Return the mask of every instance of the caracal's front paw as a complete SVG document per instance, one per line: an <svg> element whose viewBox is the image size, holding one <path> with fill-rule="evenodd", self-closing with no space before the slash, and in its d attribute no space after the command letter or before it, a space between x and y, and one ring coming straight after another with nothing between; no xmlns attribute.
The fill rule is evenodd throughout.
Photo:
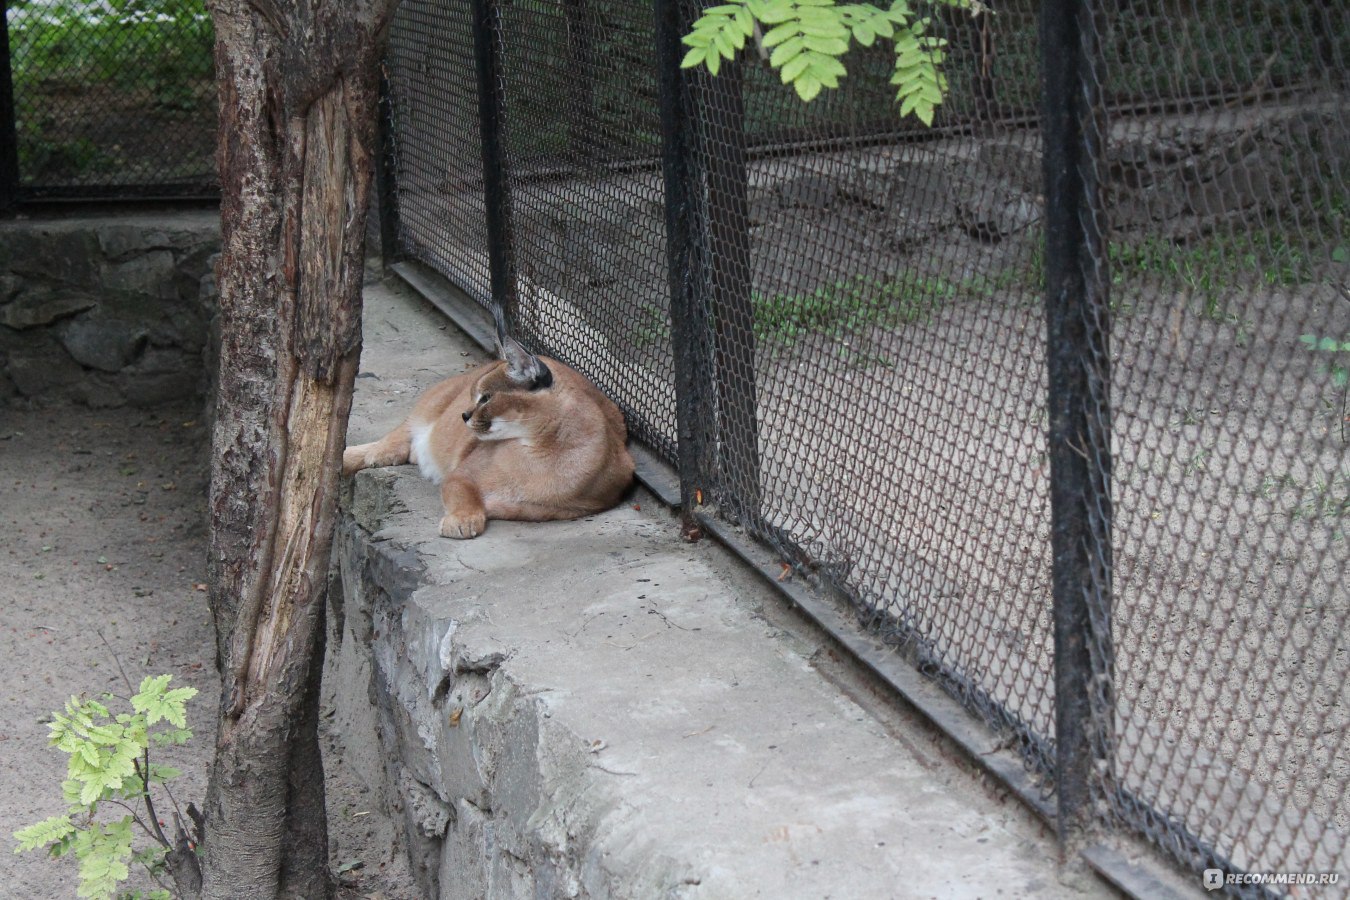
<svg viewBox="0 0 1350 900"><path fill-rule="evenodd" d="M468 514L456 514L448 513L441 519L439 531L441 536L456 539L469 539L477 537L485 531L487 519L485 512L479 511Z"/></svg>
<svg viewBox="0 0 1350 900"><path fill-rule="evenodd" d="M342 461L342 476L349 476L370 466L367 451L370 444L351 447L344 450Z"/></svg>

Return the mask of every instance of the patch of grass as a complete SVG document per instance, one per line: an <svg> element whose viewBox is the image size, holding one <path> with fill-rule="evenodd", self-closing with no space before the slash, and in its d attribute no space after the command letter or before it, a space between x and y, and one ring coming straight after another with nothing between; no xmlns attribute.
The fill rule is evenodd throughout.
<svg viewBox="0 0 1350 900"><path fill-rule="evenodd" d="M1300 502L1295 505L1290 513L1291 518L1297 520L1314 520L1337 519L1350 515L1350 472L1340 472L1328 478L1320 477L1316 478L1302 489Z"/></svg>
<svg viewBox="0 0 1350 900"><path fill-rule="evenodd" d="M789 344L809 334L822 334L836 338L874 326L897 326L925 320L958 294L958 285L943 277L927 276L903 280L887 280L856 276L823 286L804 294L763 294L755 291L751 297L756 339Z"/></svg>
<svg viewBox="0 0 1350 900"><path fill-rule="evenodd" d="M1109 249L1110 268L1113 284L1122 285L1153 281L1175 286L1200 302L1203 314L1217 321L1233 321L1227 310L1227 298L1234 291L1255 283L1271 287L1289 287L1307 283L1314 278L1310 255L1277 232L1261 234L1263 246L1257 246L1251 234L1214 234L1192 243L1180 243L1152 234L1134 242L1113 242Z"/></svg>
<svg viewBox="0 0 1350 900"><path fill-rule="evenodd" d="M671 345L671 328L668 315L654 305L647 304L640 309L633 333L634 339L639 347L660 347L669 349Z"/></svg>

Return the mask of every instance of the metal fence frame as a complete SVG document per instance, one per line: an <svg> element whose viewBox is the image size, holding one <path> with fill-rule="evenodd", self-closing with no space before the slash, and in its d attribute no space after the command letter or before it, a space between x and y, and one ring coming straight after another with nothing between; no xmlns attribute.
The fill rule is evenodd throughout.
<svg viewBox="0 0 1350 900"><path fill-rule="evenodd" d="M1120 789L1113 782L1109 312L1100 182L1096 174L1103 140L1100 57L1092 37L1096 0L1043 0L1041 53L1045 82L1043 133L1047 207L1045 322L1050 339L1049 448L1052 476L1054 653L1057 711L1055 744L1039 751L1053 779L1053 802L1047 804L1043 786L1010 754L990 753L990 732L950 699L932 692L930 682L896 652L879 649L822 592L774 579L782 548L745 538L747 530L776 546L753 501L758 457L754 420L754 370L718 349L729 339L753 346L748 284L736 284L735 241L725 237L745 228L735 211L744 207L745 147L721 158L721 171L692 173L694 136L687 100L700 78L678 68L692 17L681 0L654 0L670 306L680 449L674 477L666 476L652 454L640 453L639 476L680 509L684 534L692 539L709 531L728 544L939 726L1026 803L1054 824L1064 857L1080 856L1114 884L1138 896L1160 896L1182 885L1163 867L1130 859L1103 840L1103 809ZM500 138L503 74L498 63L500 34L494 0L471 0L489 243L491 296L512 318L517 305L510 190ZM398 272L490 346L490 332L477 320L482 311L455 299L422 266L401 262L397 251L388 260ZM698 500L729 466L731 478L752 488L737 504L709 516ZM391 195L380 207L385 247L397 246L397 186L389 180ZM692 277L698 239L714 245L725 270ZM739 75L735 63L723 65L719 97L734 96ZM1224 865L1211 848L1177 848L1197 863ZM706 113L736 123L739 112L735 105ZM694 235L691 221L713 219L706 234ZM739 416L707 416L709 409L739 409ZM725 195L710 214L708 195L720 189ZM394 127L386 96L384 127ZM698 182L712 185L702 195L691 187ZM986 85L982 102L991 103L992 85ZM714 383L713 370L733 374Z"/></svg>
<svg viewBox="0 0 1350 900"><path fill-rule="evenodd" d="M904 696L1054 827L1064 858L1081 858L1118 886L1141 898L1188 890L1175 868L1241 870L1219 851L1128 790L1115 776L1115 660L1112 631L1111 319L1103 167L1106 133L1102 50L1097 42L1098 0L1041 0L1040 57L1044 88L1039 112L1022 110L1015 118L1040 122L1046 210L1044 313L1049 391L1045 398L1050 469L1055 732L1050 742L1013 717L1002 723L1020 745L1020 756L990 751L991 731L958 703L930 689L934 680L953 697L967 697L973 686L950 681L918 652L880 648L831 599L829 573L822 573L814 590L773 577L794 549L759 512L753 317L738 236L745 231L746 148L741 123L739 64L724 64L717 92L705 91L706 76L680 70L681 36L689 31L695 6L685 0L653 0L667 271L679 447L673 476L652 453L639 451L639 477L680 510L683 533L692 540L711 532L730 546ZM517 306L510 175L502 145L504 75L498 0L471 0L492 300L513 319ZM458 298L422 265L401 260L392 104L386 95L383 179L380 232L393 268L489 346L475 301ZM691 103L733 137L721 153L699 170ZM974 85L977 110L989 113L997 104L987 67ZM1141 859L1117 850L1122 840L1144 846L1143 834L1167 852ZM1263 886L1228 888L1237 897L1278 896ZM969 36L977 55L988 39L978 21ZM700 506L710 492L721 502L715 515ZM751 362L728 351L729 346L750 347ZM725 480L738 485L735 492L716 492Z"/></svg>

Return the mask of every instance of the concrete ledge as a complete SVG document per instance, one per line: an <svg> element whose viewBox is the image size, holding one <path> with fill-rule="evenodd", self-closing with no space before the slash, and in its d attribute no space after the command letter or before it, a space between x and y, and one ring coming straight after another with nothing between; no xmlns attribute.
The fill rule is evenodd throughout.
<svg viewBox="0 0 1350 900"><path fill-rule="evenodd" d="M870 683L744 566L712 543L684 544L669 513L643 492L609 513L571 524L491 523L485 536L464 543L438 538L439 494L407 468L361 472L351 483L337 549L341 588L333 591L329 675L339 681L337 723L349 752L368 760L372 790L400 813L414 867L428 897L831 897L840 898L1036 896L1107 893L1092 877L1058 874L1053 841L1022 807L987 792L928 727L873 695ZM370 440L397 423L421 388L478 360L479 353L416 300L380 285L367 292L367 349L350 440Z"/></svg>

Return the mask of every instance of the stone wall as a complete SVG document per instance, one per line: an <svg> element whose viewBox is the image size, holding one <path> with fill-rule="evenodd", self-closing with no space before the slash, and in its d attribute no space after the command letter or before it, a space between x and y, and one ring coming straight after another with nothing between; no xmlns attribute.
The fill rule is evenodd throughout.
<svg viewBox="0 0 1350 900"><path fill-rule="evenodd" d="M220 245L218 212L202 210L0 221L0 405L39 406L73 403L95 407L146 406L200 396L205 386L203 355L214 302L213 260Z"/></svg>

